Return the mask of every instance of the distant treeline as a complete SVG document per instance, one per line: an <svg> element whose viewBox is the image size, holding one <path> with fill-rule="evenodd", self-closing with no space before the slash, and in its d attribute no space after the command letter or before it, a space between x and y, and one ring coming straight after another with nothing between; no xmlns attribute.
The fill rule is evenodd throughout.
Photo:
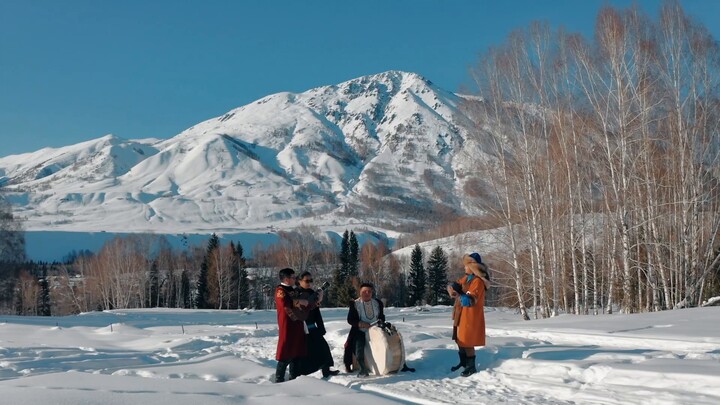
<svg viewBox="0 0 720 405"><path fill-rule="evenodd" d="M358 295L357 290L360 282L371 282L376 285L379 297L390 305L399 306L450 304L445 288L448 281L448 258L441 248L434 249L426 264L423 258L424 252L417 245L407 271L404 264L393 256L385 244L369 242L360 247L353 231L345 231L339 247L315 227L302 226L292 231L280 233L279 242L266 248L255 246L252 260L246 259L242 245L231 242L222 246L216 235L210 235L206 246L192 246L182 251L173 249L162 236L141 235L117 237L107 242L96 255L88 252L70 255L72 261L51 264L28 262L0 263L3 279L0 289L0 305L3 313L23 315L64 315L99 310L158 307L214 309L274 309L274 290L279 281L277 275L280 268L292 267L298 275L305 271L312 272L316 287L326 281L331 284L324 298L326 306L345 306Z"/></svg>

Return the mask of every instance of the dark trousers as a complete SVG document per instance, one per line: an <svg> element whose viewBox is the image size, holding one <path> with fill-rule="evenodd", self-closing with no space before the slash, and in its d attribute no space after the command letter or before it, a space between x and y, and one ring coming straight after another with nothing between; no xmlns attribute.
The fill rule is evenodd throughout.
<svg viewBox="0 0 720 405"><path fill-rule="evenodd" d="M360 371L366 371L367 369L365 361L365 356L366 334L362 332L356 335L354 342L354 352L360 368Z"/></svg>

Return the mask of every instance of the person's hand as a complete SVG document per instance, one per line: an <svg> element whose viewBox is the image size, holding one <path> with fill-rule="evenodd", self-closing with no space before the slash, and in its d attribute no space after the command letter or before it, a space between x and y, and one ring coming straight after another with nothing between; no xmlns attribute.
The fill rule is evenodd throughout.
<svg viewBox="0 0 720 405"><path fill-rule="evenodd" d="M451 286L447 286L447 290L450 297L455 298L457 297L457 293Z"/></svg>
<svg viewBox="0 0 720 405"><path fill-rule="evenodd" d="M307 306L309 304L308 300L304 299L300 299L297 301L300 306Z"/></svg>
<svg viewBox="0 0 720 405"><path fill-rule="evenodd" d="M370 324L366 322L361 321L358 323L358 327L362 329L367 329L371 326Z"/></svg>

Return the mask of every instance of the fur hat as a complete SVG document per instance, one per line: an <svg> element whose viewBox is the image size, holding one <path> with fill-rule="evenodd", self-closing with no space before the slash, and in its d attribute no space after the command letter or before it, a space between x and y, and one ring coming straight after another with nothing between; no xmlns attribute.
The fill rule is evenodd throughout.
<svg viewBox="0 0 720 405"><path fill-rule="evenodd" d="M486 289L489 285L489 272L487 267L482 261L481 257L478 253L474 252L473 253L467 254L463 256L463 264L467 266L471 269L472 273L479 277L483 279L486 285Z"/></svg>

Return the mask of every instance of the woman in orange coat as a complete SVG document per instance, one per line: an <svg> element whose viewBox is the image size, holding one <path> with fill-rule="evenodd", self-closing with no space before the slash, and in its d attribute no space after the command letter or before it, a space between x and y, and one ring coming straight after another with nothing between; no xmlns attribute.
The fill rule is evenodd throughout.
<svg viewBox="0 0 720 405"><path fill-rule="evenodd" d="M448 291L451 297L455 298L455 304L453 310L453 338L458 346L460 363L450 369L455 371L464 366L461 376L468 376L476 372L475 359L476 361L475 346L485 346L485 329L484 306L485 292L489 286L489 274L487 266L482 261L481 256L477 253L472 253L463 257L463 262L465 269L465 276L449 286Z"/></svg>

